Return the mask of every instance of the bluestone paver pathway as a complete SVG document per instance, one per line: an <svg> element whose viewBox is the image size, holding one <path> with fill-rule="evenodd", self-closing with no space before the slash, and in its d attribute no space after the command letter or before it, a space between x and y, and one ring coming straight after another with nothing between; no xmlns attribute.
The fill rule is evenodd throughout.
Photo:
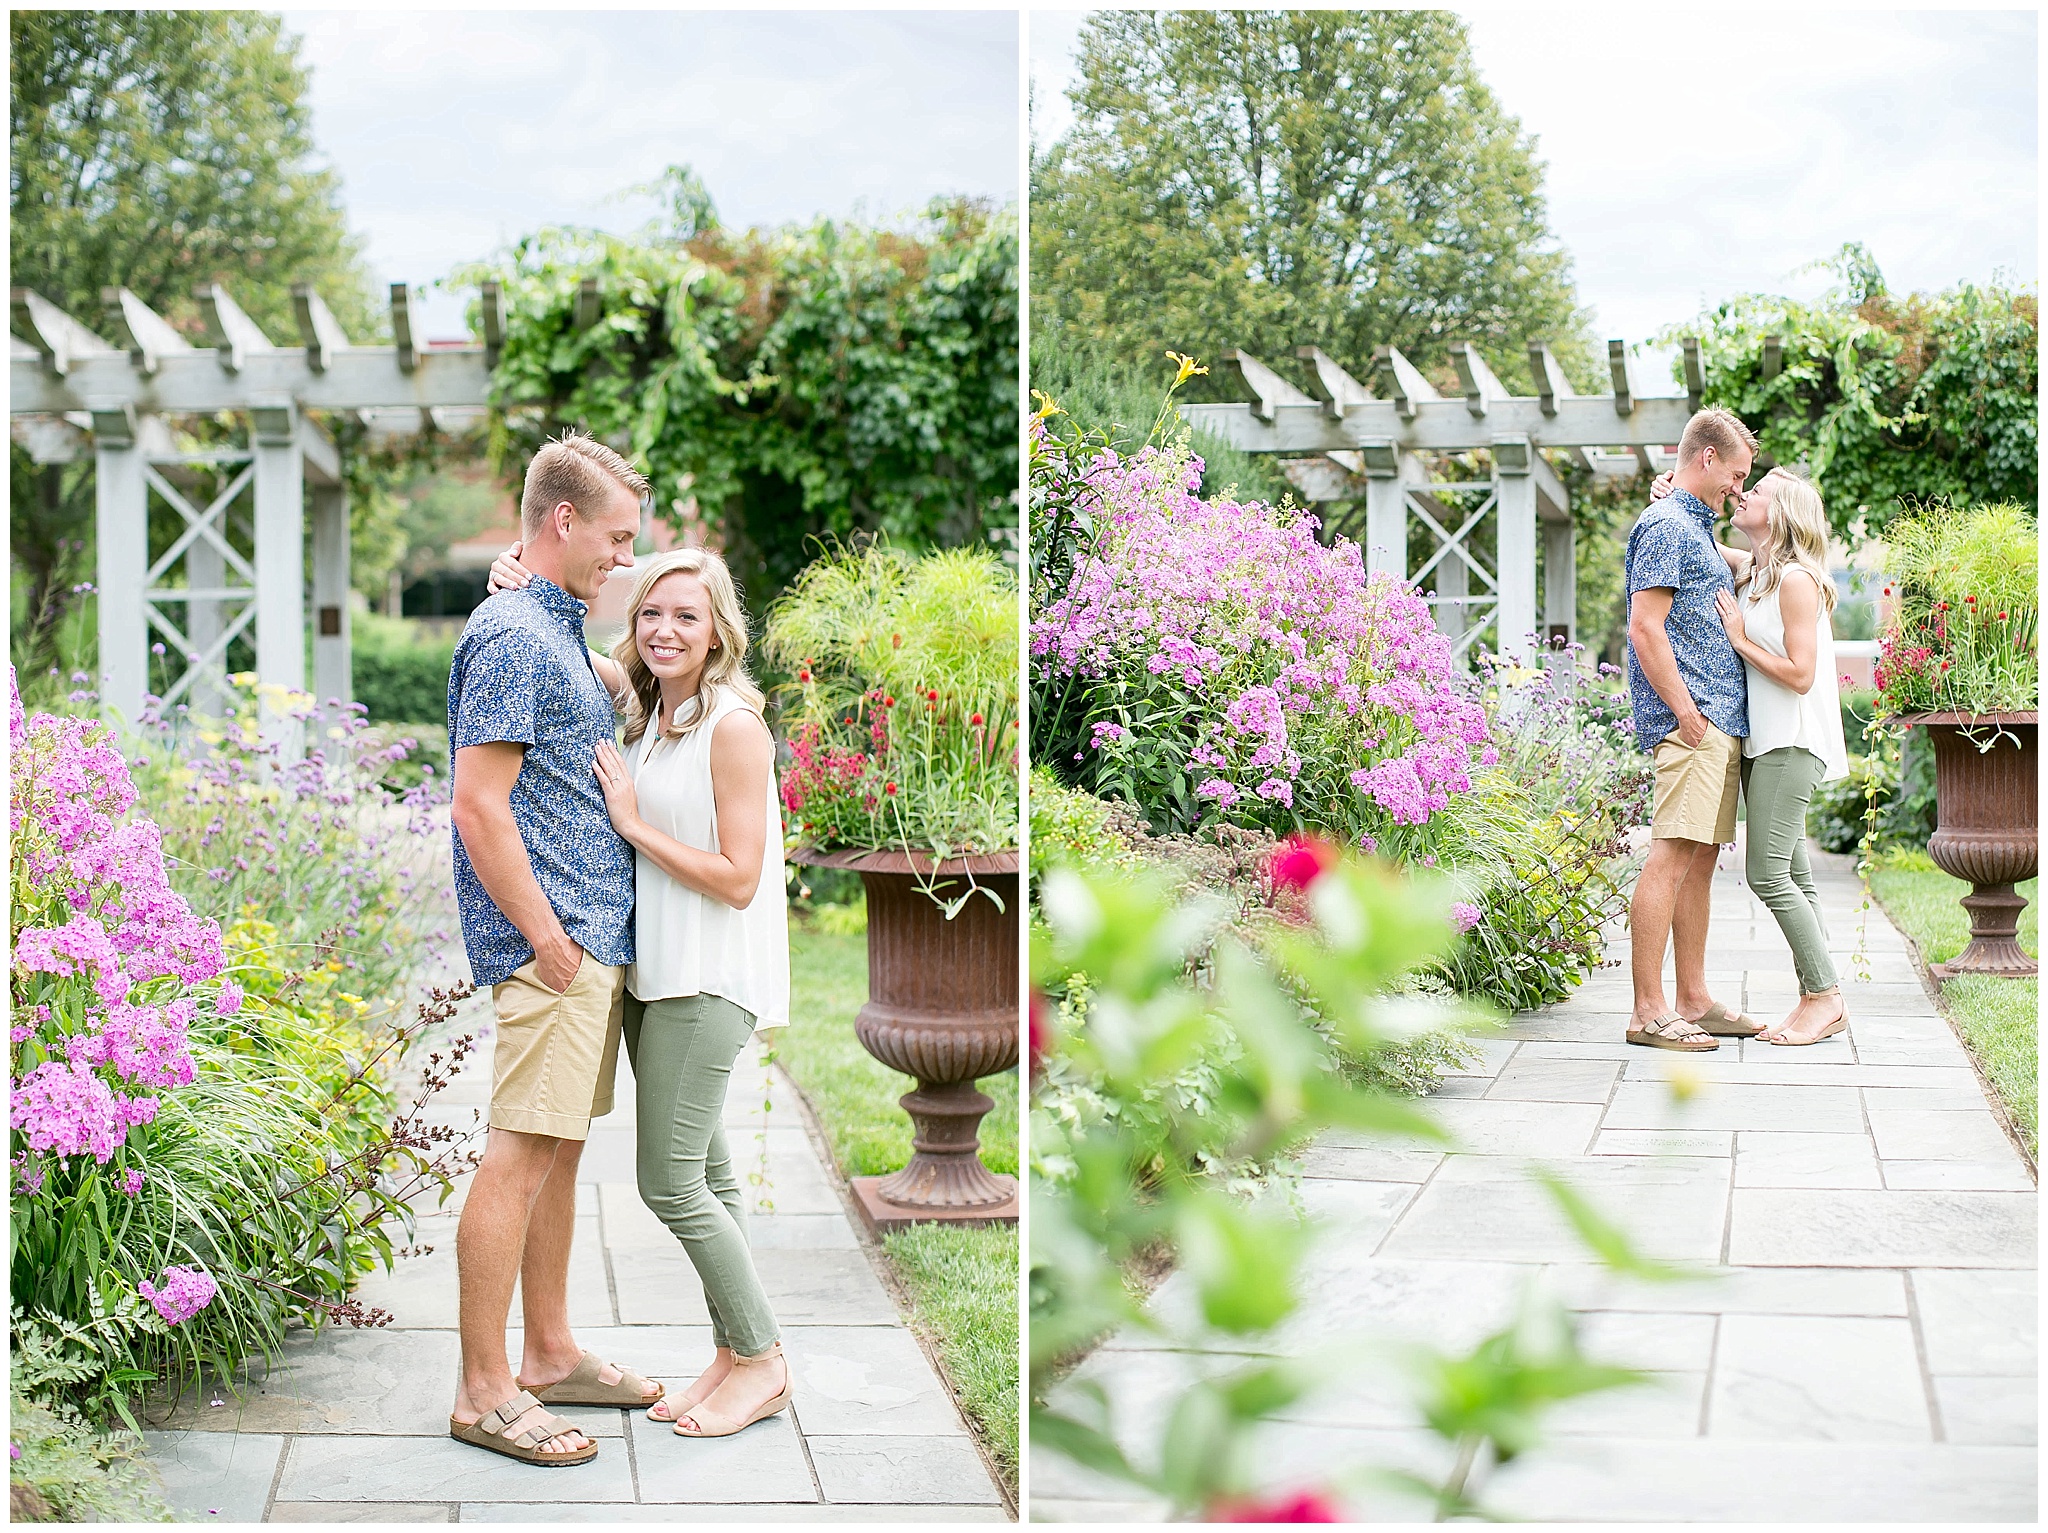
<svg viewBox="0 0 2048 1533"><path fill-rule="evenodd" d="M787 1082L750 1046L735 1069L726 1118L732 1150L750 1179L751 1233L761 1276L781 1321L795 1383L794 1409L721 1441L689 1441L636 1411L566 1407L563 1412L601 1443L596 1461L568 1469L532 1467L451 1441L446 1422L458 1370L455 1224L464 1182L446 1208L421 1218L420 1242L434 1248L362 1283L358 1297L394 1313L389 1328L295 1333L280 1365L259 1384L190 1394L149 1438L151 1455L180 1518L202 1521L1007 1521L1009 1512L950 1395L877 1275ZM570 1287L571 1314L583 1346L680 1389L711 1355L702 1289L675 1240L643 1205L635 1187L632 1077L622 1053L617 1111L596 1122L582 1160ZM489 1097L489 1039L432 1109L438 1120L468 1126ZM466 1005L456 1031L489 1026L487 996ZM514 1298L510 1358L518 1366L518 1304Z"/></svg>
<svg viewBox="0 0 2048 1533"><path fill-rule="evenodd" d="M1655 1373L1655 1384L1578 1401L1554 1413L1549 1442L1484 1483L1482 1499L1510 1517L1547 1520L1710 1521L2036 1520L2036 1195L2034 1181L1896 931L1873 905L1866 918L1848 859L1825 859L1818 886L1853 1017L1848 1034L1805 1049L1729 1040L1705 1057L1653 1051L1621 1042L1630 999L1625 928L1608 947L1620 966L1600 969L1564 1003L1518 1016L1470 1070L1448 1078L1430 1106L1464 1147L1445 1155L1360 1135L1328 1135L1307 1155L1303 1202L1326 1226L1308 1264L1303 1308L1257 1350L1293 1355L1359 1337L1408 1338L1463 1349L1508 1321L1522 1283L1547 1283L1581 1313L1589 1352ZM1441 1480L1451 1456L1420 1424L1384 1365L1369 1365L1262 1429L1255 1459L1271 1488L1302 1488L1369 1465L1404 1467ZM1190 1378L1247 1362L1221 1337L1199 1352L1172 1352L1134 1331L1092 1354L1069 1382L1106 1388L1127 1451L1149 1462L1167 1412ZM1715 889L1708 972L1715 995L1768 1020L1796 1000L1788 953L1768 912L1748 893L1728 852ZM1718 1281L1650 1286L1599 1270L1522 1168L1529 1156L1561 1169L1653 1256L1715 1271ZM1029 1467L1034 1519L1099 1521L1159 1516L1125 1488L1043 1453ZM1426 1518L1424 1502L1373 1489L1351 1496L1358 1517ZM1191 1315L1190 1288L1177 1273L1153 1297L1160 1311ZM1670 1085L1683 1071L1698 1087L1686 1101ZM1866 962L1850 961L1862 924Z"/></svg>

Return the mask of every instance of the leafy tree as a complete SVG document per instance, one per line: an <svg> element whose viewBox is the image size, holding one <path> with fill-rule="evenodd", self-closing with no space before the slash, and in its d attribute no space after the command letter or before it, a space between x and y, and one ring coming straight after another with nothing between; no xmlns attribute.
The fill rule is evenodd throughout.
<svg viewBox="0 0 2048 1533"><path fill-rule="evenodd" d="M194 285L219 279L274 340L294 337L289 286L309 281L358 340L374 339L382 325L356 245L346 229L337 176L316 163L304 98L309 76L279 18L250 11L44 11L11 13L11 282L34 289L94 330L101 329L101 288L123 284L197 341L203 333ZM90 465L37 468L19 448L13 450L10 538L20 586L14 600L15 649L25 671L48 664L76 646L57 643L89 580L94 522Z"/></svg>
<svg viewBox="0 0 2048 1533"><path fill-rule="evenodd" d="M1473 341L1507 377L1526 373L1525 340L1546 338L1588 386L1591 356L1565 253L1552 247L1534 144L1477 75L1462 21L1444 11L1098 12L1080 32L1075 126L1034 167L1032 194L1034 335L1072 332L1130 360L1170 349L1211 357L1237 345L1291 373L1296 345L1317 344L1356 370L1384 343L1440 367L1448 343Z"/></svg>
<svg viewBox="0 0 2048 1533"><path fill-rule="evenodd" d="M1743 294L1667 334L1696 333L1701 337L1705 399L1740 414L1773 461L1804 464L1822 491L1837 535L1876 534L1908 502L1938 496L1963 505L2012 501L2033 509L2038 505L2038 295L1998 284L1962 284L1938 293L1895 297L1865 247L1851 243L1827 264L1839 280L1823 297L1809 304L1766 294ZM1766 378L1766 339L1779 337L1779 370Z"/></svg>
<svg viewBox="0 0 2048 1533"><path fill-rule="evenodd" d="M757 610L817 552L815 540L876 530L910 545L975 542L1017 527L1017 243L1015 215L966 201L937 202L907 230L834 222L733 234L721 228L699 182L680 167L668 177L676 209L667 224L633 239L577 228L545 229L518 243L502 260L458 274L461 281L498 277L507 296L507 340L494 380L496 453L508 470L518 468L545 437L566 425L579 425L633 453L651 473L657 512L680 529L695 515L715 530ZM595 278L600 308L593 324L578 328L579 289Z"/></svg>
<svg viewBox="0 0 2048 1533"><path fill-rule="evenodd" d="M341 206L339 177L316 162L304 97L310 77L279 17L246 11L72 11L14 11L11 16L11 276L97 329L102 286L124 285L196 338L202 332L192 287L215 279L229 284L237 302L277 341L295 336L288 288L310 281L358 340L374 336L380 319Z"/></svg>

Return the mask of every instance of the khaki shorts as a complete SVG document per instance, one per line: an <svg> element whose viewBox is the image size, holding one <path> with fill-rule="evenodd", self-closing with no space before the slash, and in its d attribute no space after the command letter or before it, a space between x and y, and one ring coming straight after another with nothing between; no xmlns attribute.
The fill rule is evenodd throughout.
<svg viewBox="0 0 2048 1533"><path fill-rule="evenodd" d="M490 1127L579 1141L586 1139L591 1119L612 1111L614 1078L622 1024L625 969L603 964L586 953L566 992L558 994L539 981L535 959L492 988L497 1022Z"/></svg>
<svg viewBox="0 0 2048 1533"><path fill-rule="evenodd" d="M1723 845L1734 841L1742 743L1709 722L1705 736L1697 747L1687 747L1676 730L1659 743L1654 751L1655 777L1651 831L1652 839L1676 839Z"/></svg>

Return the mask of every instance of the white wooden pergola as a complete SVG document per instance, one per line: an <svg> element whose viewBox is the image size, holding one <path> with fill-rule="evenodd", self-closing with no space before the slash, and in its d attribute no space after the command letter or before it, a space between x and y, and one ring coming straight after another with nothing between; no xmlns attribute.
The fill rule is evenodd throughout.
<svg viewBox="0 0 2048 1533"><path fill-rule="evenodd" d="M185 662L164 701L218 711L230 644L247 634L259 682L305 692L308 629L312 629L312 693L320 703L350 700L349 512L341 456L320 416L358 419L378 433L428 429L481 411L503 334L502 297L494 283L484 285L484 343L427 346L416 337L408 288L389 287L394 345L356 346L310 287L293 288L298 345L277 345L214 283L196 290L212 345L198 348L124 287L104 289L104 329L113 343L29 289L12 290L11 416L12 433L38 463L70 462L90 448L95 463L100 697L107 713L132 726L149 690L152 635ZM170 424L176 417L227 413L246 418L247 448L194 451L178 447ZM159 549L149 535L152 496L177 513L178 534ZM297 749L288 720L267 717L266 730ZM216 488L201 504L192 489L202 479ZM310 522L311 602L305 575Z"/></svg>
<svg viewBox="0 0 2048 1533"><path fill-rule="evenodd" d="M1577 396L1547 344L1528 345L1534 395L1515 395L1497 378L1474 345L1460 345L1451 353L1462 387L1460 397L1444 398L1409 360L1389 345L1376 349L1370 388L1316 346L1299 347L1314 393L1305 393L1242 350L1223 357L1256 402L1182 406L1188 423L1244 451L1276 454L1295 491L1312 504L1363 501L1366 562L1426 590L1439 624L1463 656L1491 628L1495 653L1527 663L1536 651L1575 640L1575 544L1568 491L1542 453L1573 452L1597 474L1668 469L1688 418L1700 405L1701 375L1697 340L1682 343L1687 396L1647 396L1635 387L1624 342L1608 342L1612 394ZM1427 454L1489 452L1493 471L1489 479L1453 481L1433 473ZM1413 570L1407 566L1411 523L1426 528L1432 551ZM1543 605L1539 630L1536 589L1538 527L1543 537ZM1492 569L1478 557L1490 524Z"/></svg>

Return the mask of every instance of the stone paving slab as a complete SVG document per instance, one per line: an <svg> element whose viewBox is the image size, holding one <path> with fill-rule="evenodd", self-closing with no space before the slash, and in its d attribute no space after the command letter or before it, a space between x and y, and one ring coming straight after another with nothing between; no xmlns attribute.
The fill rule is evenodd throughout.
<svg viewBox="0 0 2048 1533"><path fill-rule="evenodd" d="M1503 1516L1560 1521L2031 1521L2036 1517L2036 1193L2034 1177L1882 911L1868 910L1841 862L1822 857L1816 870L1852 1016L1848 1032L1809 1049L1730 1039L1711 1055L1656 1054L1621 1042L1629 1001L1625 931L1602 968L1566 1001L1513 1019L1430 1105L1460 1142L1450 1154L1364 1133L1329 1133L1303 1156L1302 1203L1327 1221L1304 1266L1298 1313L1264 1337L1203 1336L1185 1274L1169 1276L1149 1306L1200 1350L1166 1351L1148 1330L1110 1337L1061 1388L1101 1387L1125 1451L1150 1464L1166 1417L1191 1382L1283 1354L1342 1360L1338 1378L1261 1431L1251 1450L1264 1489L1296 1490L1378 1466L1443 1477L1450 1450L1423 1428L1386 1348L1409 1341L1462 1351L1507 1320L1526 1284L1547 1286L1577 1312L1589 1353L1649 1371L1645 1385L1575 1402L1548 1417L1549 1442L1495 1475L1483 1496ZM1712 984L1761 1018L1780 1016L1797 992L1775 925L1740 882L1738 858L1717 875ZM1525 1168L1532 1156L1566 1177L1646 1253L1686 1265L1695 1280L1657 1285L1620 1277L1595 1264ZM1033 1518L1055 1521L1157 1521L1164 1508L1049 1453L1032 1461ZM1427 1505L1381 1486L1344 1491L1354 1520L1427 1520Z"/></svg>
<svg viewBox="0 0 2048 1533"><path fill-rule="evenodd" d="M791 1088L750 1049L736 1068L725 1126L747 1189L757 1267L781 1322L795 1389L794 1409L723 1440L686 1439L637 1412L580 1406L559 1410L600 1443L595 1461L566 1469L530 1466L450 1440L446 1421L459 1370L454 1234L462 1193L419 1219L417 1243L435 1248L363 1281L358 1296L395 1314L388 1329L295 1331L275 1366L233 1389L199 1388L153 1413L166 1429L148 1434L150 1457L181 1520L237 1522L450 1521L1005 1521L1010 1515L947 1387L896 1310L806 1129ZM711 1335L700 1282L672 1236L640 1202L635 1184L631 1074L621 1059L617 1112L598 1121L580 1162L570 1308L582 1346L680 1388L710 1359ZM490 1071L487 1041L439 1110L465 1122ZM508 1354L518 1366L521 1316L515 1296L508 1331Z"/></svg>

